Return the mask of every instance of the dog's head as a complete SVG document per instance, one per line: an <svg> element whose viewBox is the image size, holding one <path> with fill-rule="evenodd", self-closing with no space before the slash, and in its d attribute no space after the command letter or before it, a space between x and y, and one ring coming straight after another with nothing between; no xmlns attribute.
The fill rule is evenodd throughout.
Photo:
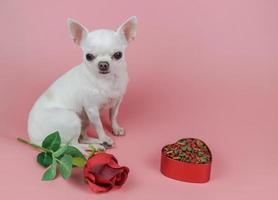
<svg viewBox="0 0 278 200"><path fill-rule="evenodd" d="M109 76L116 73L120 72L125 65L125 49L130 41L134 39L136 35L136 29L137 21L136 17L132 17L127 20L115 31L107 29L101 29L90 32L83 25L72 19L68 19L68 26L70 34L74 42L79 46L80 46L83 52L83 58L86 65L90 72L98 76Z"/></svg>

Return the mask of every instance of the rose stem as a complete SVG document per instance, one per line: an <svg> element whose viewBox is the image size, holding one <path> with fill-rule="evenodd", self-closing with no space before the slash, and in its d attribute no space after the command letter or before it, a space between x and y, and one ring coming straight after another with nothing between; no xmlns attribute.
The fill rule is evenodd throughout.
<svg viewBox="0 0 278 200"><path fill-rule="evenodd" d="M44 148L40 146L30 142L21 138L17 138L18 141L29 145L37 149L40 149L42 151L47 152L51 152L53 151Z"/></svg>

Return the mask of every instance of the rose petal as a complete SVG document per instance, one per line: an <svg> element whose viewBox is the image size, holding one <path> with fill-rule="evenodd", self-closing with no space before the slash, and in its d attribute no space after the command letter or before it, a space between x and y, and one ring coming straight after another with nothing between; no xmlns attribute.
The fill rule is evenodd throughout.
<svg viewBox="0 0 278 200"><path fill-rule="evenodd" d="M91 172L97 176L102 177L104 179L110 180L110 179L123 171L122 167L119 166L118 168L113 168L108 165L100 165L92 167Z"/></svg>
<svg viewBox="0 0 278 200"><path fill-rule="evenodd" d="M118 165L118 163L116 159L113 155L105 153L98 153L93 156L94 157L89 158L84 168L84 177L87 181L92 191L99 192L105 192L110 190L115 186L119 187L120 186L126 181L129 170L127 167L123 167Z"/></svg>
<svg viewBox="0 0 278 200"><path fill-rule="evenodd" d="M112 181L106 180L101 180L92 173L88 173L87 175L86 173L85 179L87 182L91 190L95 192L105 192L111 190L113 187L114 183L110 182Z"/></svg>
<svg viewBox="0 0 278 200"><path fill-rule="evenodd" d="M95 183L96 179L95 175L91 173L87 173L85 176L85 179L88 179L90 182Z"/></svg>
<svg viewBox="0 0 278 200"><path fill-rule="evenodd" d="M128 176L129 170L127 167L123 167L123 172L117 175L115 183L116 186L120 186L124 184Z"/></svg>
<svg viewBox="0 0 278 200"><path fill-rule="evenodd" d="M99 184L99 183L97 184L89 181L87 182L88 184L90 189L95 192L107 192L113 188L113 185L111 184Z"/></svg>
<svg viewBox="0 0 278 200"><path fill-rule="evenodd" d="M110 181L114 186L116 181L116 176L115 176L111 178Z"/></svg>
<svg viewBox="0 0 278 200"><path fill-rule="evenodd" d="M105 184L113 184L114 185L112 181L111 183L111 179L107 179L101 176L98 176L96 173L95 175L96 183Z"/></svg>
<svg viewBox="0 0 278 200"><path fill-rule="evenodd" d="M111 162L115 164L116 162L117 164L117 161L115 157L113 155L105 153L98 153L93 156L94 157L89 158L86 164L87 167L89 168L93 167L97 165L102 165L106 164L111 163Z"/></svg>

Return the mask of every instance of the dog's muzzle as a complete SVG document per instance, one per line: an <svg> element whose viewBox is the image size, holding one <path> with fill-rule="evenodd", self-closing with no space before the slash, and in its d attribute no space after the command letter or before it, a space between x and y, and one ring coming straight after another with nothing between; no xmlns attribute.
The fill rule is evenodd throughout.
<svg viewBox="0 0 278 200"><path fill-rule="evenodd" d="M106 74L110 72L109 69L109 63L106 61L101 61L98 63L99 73L104 74Z"/></svg>

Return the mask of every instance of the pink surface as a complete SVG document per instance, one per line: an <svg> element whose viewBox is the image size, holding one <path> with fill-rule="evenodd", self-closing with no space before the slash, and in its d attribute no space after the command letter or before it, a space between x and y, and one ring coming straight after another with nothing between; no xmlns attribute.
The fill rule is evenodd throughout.
<svg viewBox="0 0 278 200"><path fill-rule="evenodd" d="M0 60L1 67L0 92L1 131L0 146L1 153L0 188L1 199L120 199L227 199L277 199L278 129L278 4L276 0L230 0L190 1L186 0L156 1L91 1L45 1L29 0L23 1L7 0L0 3L1 38L0 36ZM116 148L109 151L117 157L121 164L129 166L131 172L127 182L122 189L99 195L91 192L79 177L79 171L68 181L64 181L60 177L51 183L39 181L44 170L35 162L36 151L16 142L15 138L19 136L26 138L27 115L36 98L61 74L80 62L81 58L80 51L69 38L65 20L69 17L75 18L91 28L116 27L128 17L136 14L139 21L138 36L128 49L128 62L131 81L120 112L120 121L127 131L126 137L115 138ZM198 137L204 140L210 147L214 156L211 180L208 184L192 184L175 181L164 177L159 171L160 148L164 145L183 137Z"/></svg>

